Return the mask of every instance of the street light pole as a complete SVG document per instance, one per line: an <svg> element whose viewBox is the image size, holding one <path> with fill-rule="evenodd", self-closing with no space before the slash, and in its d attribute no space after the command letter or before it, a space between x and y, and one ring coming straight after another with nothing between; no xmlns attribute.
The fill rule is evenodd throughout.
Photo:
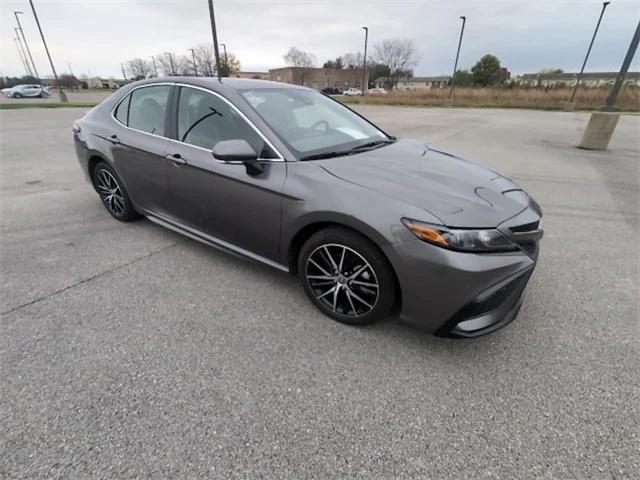
<svg viewBox="0 0 640 480"><path fill-rule="evenodd" d="M158 77L158 72L156 63L155 56L151 56L152 62L154 68L155 76Z"/></svg>
<svg viewBox="0 0 640 480"><path fill-rule="evenodd" d="M213 2L212 0L208 0L209 11L211 27L212 29L212 33L214 48L216 64L217 73L218 79L220 82L221 74L221 67L220 62L216 28L214 11Z"/></svg>
<svg viewBox="0 0 640 480"><path fill-rule="evenodd" d="M21 40L20 39L19 28L14 28L14 30L16 34L16 39L19 46L19 48L21 52L21 58L24 58L22 62L26 65L27 71L27 75L33 76L33 72L29 64L27 57L27 55L22 46Z"/></svg>
<svg viewBox="0 0 640 480"><path fill-rule="evenodd" d="M611 92L607 99L603 110L607 111L612 111L616 110L615 105L621 88L630 65L632 61L639 43L640 43L640 21L636 28L635 32L624 60Z"/></svg>
<svg viewBox="0 0 640 480"><path fill-rule="evenodd" d="M123 77L123 79L126 81L127 80L125 70L123 63L119 64L121 65L121 70Z"/></svg>
<svg viewBox="0 0 640 480"><path fill-rule="evenodd" d="M610 1L603 2L603 6L597 23L590 43L581 69L579 74L570 99L569 101L568 110L573 110L572 105L574 101L576 93L580 83L584 70L594 42L602 19L606 8L610 3Z"/></svg>
<svg viewBox="0 0 640 480"><path fill-rule="evenodd" d="M366 85L367 59L367 55L368 33L368 27L362 26L365 31L364 55L363 61L362 94L363 98L365 96L368 85Z"/></svg>
<svg viewBox="0 0 640 480"><path fill-rule="evenodd" d="M194 74L196 77L198 76L196 60L194 50L193 48L192 48L188 50L190 50L192 54L194 70Z"/></svg>
<svg viewBox="0 0 640 480"><path fill-rule="evenodd" d="M452 104L453 102L453 96L455 88L455 81L459 57L466 21L466 16L459 16L462 20L461 32L460 33L459 42L457 50L453 73L451 81L451 85L449 95L449 103Z"/></svg>
<svg viewBox="0 0 640 480"><path fill-rule="evenodd" d="M27 76L31 76L32 75L29 68L28 69L28 64L25 62L25 58L23 56L23 52L18 42L19 42L19 37L14 37L14 41L18 50L19 55Z"/></svg>
<svg viewBox="0 0 640 480"><path fill-rule="evenodd" d="M30 5L43 42L45 49L56 83L57 83L60 100L61 102L66 103L67 101L67 97L63 91L61 86L53 63L51 57L48 47L46 43L40 23L32 0L29 0Z"/></svg>
<svg viewBox="0 0 640 480"><path fill-rule="evenodd" d="M30 60L33 67L33 71L37 79L40 80L39 74L38 74L36 66L34 62L24 34L24 32L20 23L18 15L24 13L20 11L14 11L14 15L16 19L22 38L23 41ZM25 58L26 60L26 55Z"/></svg>

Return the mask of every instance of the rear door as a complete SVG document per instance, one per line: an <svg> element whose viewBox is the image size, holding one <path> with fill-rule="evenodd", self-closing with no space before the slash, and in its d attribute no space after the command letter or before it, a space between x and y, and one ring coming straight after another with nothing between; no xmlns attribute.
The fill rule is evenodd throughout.
<svg viewBox="0 0 640 480"><path fill-rule="evenodd" d="M286 163L266 140L231 103L219 95L199 88L182 86L176 89L177 101L175 132L177 141L170 141L168 157L178 156L182 163L173 162L168 174L171 197L171 216L179 222L264 257L277 261L279 244L283 186L286 178ZM244 164L222 162L215 159L211 150L218 141L244 139L260 154L263 171L258 174L249 174Z"/></svg>
<svg viewBox="0 0 640 480"><path fill-rule="evenodd" d="M135 89L123 99L114 111L114 131L108 138L111 143L115 168L121 177L136 207L142 210L160 213L166 212L168 207L167 161L165 155L169 141L165 136L165 127L167 123L168 107L173 86L169 84L150 84Z"/></svg>

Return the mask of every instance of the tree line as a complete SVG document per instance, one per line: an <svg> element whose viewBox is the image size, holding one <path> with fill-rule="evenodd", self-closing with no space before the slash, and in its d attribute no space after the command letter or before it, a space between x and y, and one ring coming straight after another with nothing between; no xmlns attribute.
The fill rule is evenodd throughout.
<svg viewBox="0 0 640 480"><path fill-rule="evenodd" d="M407 39L393 38L384 40L373 45L373 54L367 58L367 69L369 73L369 82L374 82L380 78L384 78L386 87L391 89L396 86L400 78L413 76L413 69L421 59L413 40ZM347 53L334 59L330 59L323 63L323 68L352 69L362 69L364 65L364 56L361 51L353 53ZM316 66L317 61L314 53L302 51L295 47L291 47L283 57L287 65L304 68L311 68Z"/></svg>
<svg viewBox="0 0 640 480"><path fill-rule="evenodd" d="M193 54L177 54L173 52L163 52L155 55L147 60L142 58L133 58L124 63L124 67L127 78L137 80L149 77L162 76L188 76L195 75L212 77L217 75L214 46L210 44L200 44L193 47ZM220 76L228 76L240 70L240 61L232 52L224 53L220 52Z"/></svg>
<svg viewBox="0 0 640 480"><path fill-rule="evenodd" d="M413 40L394 38L384 40L373 45L373 54L367 58L367 69L369 73L369 82L373 84L377 80L383 78L385 87L389 89L395 88L401 78L409 78L413 76L413 69L421 59ZM502 66L500 61L495 55L487 54L477 61L471 68L458 70L455 75L455 81L457 86L490 86L505 83L510 79L510 72ZM342 55L324 62L322 68L352 69L363 69L364 57L361 51ZM292 46L283 58L288 65L306 68L316 67L316 57L310 52L302 51ZM557 72L558 68L548 70Z"/></svg>

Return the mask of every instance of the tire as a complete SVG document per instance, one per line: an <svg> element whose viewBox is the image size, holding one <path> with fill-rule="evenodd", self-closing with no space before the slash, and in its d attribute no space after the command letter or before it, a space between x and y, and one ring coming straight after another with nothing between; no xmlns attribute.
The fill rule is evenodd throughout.
<svg viewBox="0 0 640 480"><path fill-rule="evenodd" d="M95 165L92 174L92 178L94 186L106 210L116 219L123 222L127 222L139 217L134 209L129 196L121 180L113 168L105 162L100 162Z"/></svg>
<svg viewBox="0 0 640 480"><path fill-rule="evenodd" d="M348 229L339 227L329 227L312 235L304 244L298 257L298 274L305 290L312 302L325 314L336 321L351 325L368 325L386 317L394 306L395 292L395 279L392 269L387 260L378 247L362 235Z"/></svg>
<svg viewBox="0 0 640 480"><path fill-rule="evenodd" d="M19 93L14 93L13 96L13 98L22 98L22 95Z"/></svg>

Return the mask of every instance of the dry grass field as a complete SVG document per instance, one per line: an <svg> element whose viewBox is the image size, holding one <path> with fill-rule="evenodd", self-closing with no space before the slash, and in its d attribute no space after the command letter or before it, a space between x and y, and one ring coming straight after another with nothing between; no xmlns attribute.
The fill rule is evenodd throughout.
<svg viewBox="0 0 640 480"><path fill-rule="evenodd" d="M503 108L554 109L562 109L567 102L571 95L571 89L567 88L538 89L534 88L481 88L459 87L455 91L455 98L454 105L460 107L492 107ZM378 105L438 106L446 106L449 92L447 88L420 91L398 91L390 92L386 95L369 95L364 99L364 103ZM575 101L575 109L590 110L597 109L604 105L606 98L610 92L610 88L583 88L578 90ZM634 87L623 87L618 100L618 108L627 111L640 111L640 88ZM359 97L344 97L340 99L346 103L362 103L363 99Z"/></svg>

